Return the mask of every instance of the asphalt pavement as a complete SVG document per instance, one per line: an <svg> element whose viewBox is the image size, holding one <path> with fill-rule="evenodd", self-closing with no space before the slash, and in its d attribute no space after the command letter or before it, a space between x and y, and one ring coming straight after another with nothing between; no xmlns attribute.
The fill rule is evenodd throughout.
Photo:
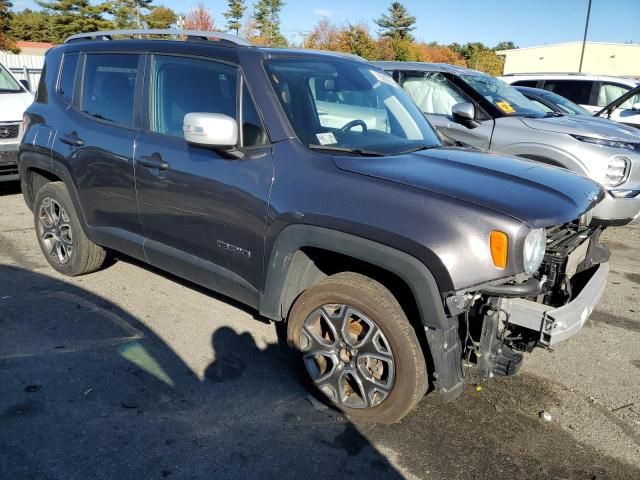
<svg viewBox="0 0 640 480"><path fill-rule="evenodd" d="M605 233L612 250L610 281L602 301L581 333L561 345L529 354L520 376L492 379L477 390L472 371L461 399L445 405L437 394L428 394L415 410L397 425L356 424L305 393L303 376L288 352L278 346L274 326L238 303L128 259L120 259L98 273L72 279L56 274L42 257L34 234L32 216L15 185L0 184L0 479L222 479L271 478L548 479L640 479L640 227L610 229Z"/></svg>

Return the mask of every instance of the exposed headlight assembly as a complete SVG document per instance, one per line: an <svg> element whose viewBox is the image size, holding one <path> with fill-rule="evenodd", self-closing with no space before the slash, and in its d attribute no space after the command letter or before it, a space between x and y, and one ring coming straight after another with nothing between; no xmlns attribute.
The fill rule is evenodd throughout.
<svg viewBox="0 0 640 480"><path fill-rule="evenodd" d="M529 274L532 274L538 270L542 263L546 249L546 230L542 228L540 229L532 229L527 235L524 242L523 255L523 260L525 272Z"/></svg>
<svg viewBox="0 0 640 480"><path fill-rule="evenodd" d="M631 162L629 158L625 156L614 156L609 161L604 182L606 186L613 187L620 185L627 179L630 169Z"/></svg>
<svg viewBox="0 0 640 480"><path fill-rule="evenodd" d="M621 148L630 150L640 152L640 142L629 142L613 140L585 136L579 135L570 135L580 141L597 145L616 148Z"/></svg>

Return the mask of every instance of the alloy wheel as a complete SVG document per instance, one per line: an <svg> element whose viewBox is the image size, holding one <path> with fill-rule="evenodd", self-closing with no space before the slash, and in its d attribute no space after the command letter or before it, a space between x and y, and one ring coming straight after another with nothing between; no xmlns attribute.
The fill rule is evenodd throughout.
<svg viewBox="0 0 640 480"><path fill-rule="evenodd" d="M45 197L40 205L38 215L38 226L39 234L48 255L57 260L59 264L63 265L68 263L73 253L73 242L72 231L68 215L64 208L54 199L50 197Z"/></svg>

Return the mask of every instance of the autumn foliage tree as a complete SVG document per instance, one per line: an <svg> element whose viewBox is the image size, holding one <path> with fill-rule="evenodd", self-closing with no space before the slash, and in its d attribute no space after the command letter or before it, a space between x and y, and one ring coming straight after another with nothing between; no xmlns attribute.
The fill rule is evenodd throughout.
<svg viewBox="0 0 640 480"><path fill-rule="evenodd" d="M209 11L203 3L198 3L192 7L184 19L183 28L187 30L214 31L214 20Z"/></svg>

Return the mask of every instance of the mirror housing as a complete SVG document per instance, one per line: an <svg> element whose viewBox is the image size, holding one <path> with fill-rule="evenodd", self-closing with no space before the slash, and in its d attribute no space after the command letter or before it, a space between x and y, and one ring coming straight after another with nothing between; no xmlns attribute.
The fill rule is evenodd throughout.
<svg viewBox="0 0 640 480"><path fill-rule="evenodd" d="M24 79L20 79L19 81L26 89L26 90L30 92L31 91L30 86L30 85L29 81Z"/></svg>
<svg viewBox="0 0 640 480"><path fill-rule="evenodd" d="M186 113L183 122L183 127L184 137L187 142L199 146L212 148L227 153L236 158L240 158L243 154L237 149L238 141L238 125L235 119L227 115L216 113L196 112Z"/></svg>
<svg viewBox="0 0 640 480"><path fill-rule="evenodd" d="M640 112L640 102L639 102L632 104L632 110L636 112Z"/></svg>
<svg viewBox="0 0 640 480"><path fill-rule="evenodd" d="M463 103L458 103L452 106L452 116L454 121L470 129L478 127L480 124L474 120L475 114L475 108L473 104L468 102L461 102Z"/></svg>

